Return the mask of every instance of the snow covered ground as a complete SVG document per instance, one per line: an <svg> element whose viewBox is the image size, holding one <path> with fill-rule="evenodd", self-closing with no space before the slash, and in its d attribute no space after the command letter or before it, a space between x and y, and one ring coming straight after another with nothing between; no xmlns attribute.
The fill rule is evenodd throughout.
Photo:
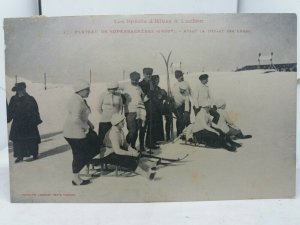
<svg viewBox="0 0 300 225"><path fill-rule="evenodd" d="M28 93L35 97L39 105L41 117L44 122L39 127L42 138L39 160L14 164L14 159L10 148L11 189L13 201L32 202L138 202L165 201L181 201L231 199L272 198L292 197L295 188L296 132L296 73L273 72L265 74L261 71L248 71L246 72L218 72L210 73L209 84L215 99L222 98L227 101L227 108L231 115L244 132L254 135L252 139L240 141L243 145L235 154L221 149L208 149L182 145L181 141L174 143L165 144L157 154L166 157L179 157L188 153L189 157L180 163L167 166L161 166L154 181L149 181L142 177L134 175L115 177L113 173L93 179L90 185L79 187L71 186L72 174L71 168L72 156L70 148L64 139L61 132L65 117L66 103L72 94L72 85L48 84L45 92L43 85L19 78L19 81L26 81ZM97 128L100 117L96 110L96 103L99 95L106 89L104 83L93 83L88 101L93 113L90 118ZM194 89L199 82L197 74L189 74L186 78ZM14 85L14 79L6 77L8 90ZM161 77L161 87L166 88L165 77ZM8 100L14 93L9 91L7 95Z"/></svg>

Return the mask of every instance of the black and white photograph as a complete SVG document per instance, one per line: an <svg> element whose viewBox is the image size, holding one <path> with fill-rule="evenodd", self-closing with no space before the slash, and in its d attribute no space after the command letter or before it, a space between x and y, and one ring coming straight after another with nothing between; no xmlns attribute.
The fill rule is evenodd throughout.
<svg viewBox="0 0 300 225"><path fill-rule="evenodd" d="M160 14L154 15L126 15L12 18L4 20L7 115L11 202L107 203L118 202L170 202L222 200L288 198L295 196L296 155L297 18L295 14Z"/></svg>

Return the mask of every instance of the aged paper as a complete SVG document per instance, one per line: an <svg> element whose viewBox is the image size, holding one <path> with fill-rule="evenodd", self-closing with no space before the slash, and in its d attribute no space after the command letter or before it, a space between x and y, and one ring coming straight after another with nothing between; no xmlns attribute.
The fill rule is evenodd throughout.
<svg viewBox="0 0 300 225"><path fill-rule="evenodd" d="M295 193L296 113L296 16L292 14L178 14L174 15L146 15L69 17L47 17L6 19L4 23L6 52L6 76L8 111L12 120L8 122L8 133L21 134L9 142L11 196L12 202L151 202L273 198L291 198ZM157 158L184 159L174 162L163 160L156 167L156 173L153 180L121 168L117 177L114 165L107 164L108 169L90 166L90 172L83 168L79 173L80 179L92 181L87 185L71 185L75 175L72 166L74 153L64 136L64 124L68 117L69 102L74 93L74 83L81 79L90 83L90 93L86 100L90 110L89 119L98 134L99 122L109 122L111 118L99 110L100 96L117 82L119 86L118 93L124 97L119 113L127 117L123 129L126 141L133 141L128 137L128 130L133 129L129 124L126 106L134 97L124 91L124 86L130 85L133 71L139 73L142 82L144 68L153 68L153 75L159 75L159 87L165 90L166 97L154 88L148 93L143 93L142 102L146 109L145 154L157 157L150 160L157 163ZM228 149L220 138L213 139L215 146L211 146L207 137L200 143L187 142L177 137L178 123L184 121L184 126L197 124L197 115L204 113L204 106L210 105L213 110L221 103L226 103L226 111L235 127L241 129L244 135L252 135L249 139L232 139L241 146ZM182 113L177 110L182 103L175 105L171 111L174 135L167 141L158 140L157 134L163 130L163 138L167 139L165 127L167 121L164 103L181 95L176 88L188 90L175 79L175 71L182 71L184 79L189 85L189 96ZM18 89L23 91L25 82L27 94L33 97L38 106L39 117L33 117L32 100L11 102ZM208 74L209 104L201 101L201 83L199 76ZM30 143L37 138L27 123L31 119L38 129L41 140L37 154ZM158 150L147 145L147 136L154 137ZM137 136L135 148L140 151L140 140ZM107 102L104 111L107 105L115 107L114 97L111 102ZM209 119L214 119L213 113ZM19 151L22 157L18 159Z"/></svg>

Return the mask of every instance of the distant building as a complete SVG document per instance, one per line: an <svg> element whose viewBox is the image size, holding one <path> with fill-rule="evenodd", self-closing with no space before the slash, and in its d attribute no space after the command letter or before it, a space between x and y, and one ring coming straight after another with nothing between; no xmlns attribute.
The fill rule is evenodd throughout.
<svg viewBox="0 0 300 225"><path fill-rule="evenodd" d="M238 68L234 71L238 72L239 71L253 70L262 69L268 70L267 69L274 69L274 68L278 71L295 72L297 71L297 63L285 63L283 64L274 64L273 63L272 68L270 68L270 64L260 65L248 65L241 68Z"/></svg>

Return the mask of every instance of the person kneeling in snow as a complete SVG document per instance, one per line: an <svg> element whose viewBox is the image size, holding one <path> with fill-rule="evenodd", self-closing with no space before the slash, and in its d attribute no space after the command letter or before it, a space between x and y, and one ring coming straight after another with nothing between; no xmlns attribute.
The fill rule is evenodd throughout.
<svg viewBox="0 0 300 225"><path fill-rule="evenodd" d="M111 119L112 128L106 133L103 143L104 146L100 149L100 158L104 161L109 164L120 166L126 168L151 180L155 177L155 169L157 162L149 162L143 161L139 159L139 153L129 145L126 141L124 134L123 129L125 122L125 116L118 114L114 114Z"/></svg>
<svg viewBox="0 0 300 225"><path fill-rule="evenodd" d="M219 129L217 127L213 127L214 125L211 120L211 117L209 113L210 108L210 104L208 102L204 104L203 104L201 109L195 118L195 123L189 125L184 131L185 136L186 140L191 140L200 144L203 144L208 147L217 148L224 148L229 151L235 151L236 147L240 147L241 145L233 141Z"/></svg>
<svg viewBox="0 0 300 225"><path fill-rule="evenodd" d="M245 139L253 137L250 135L244 135L240 129L236 126L230 118L228 114L225 110L226 106L226 102L222 99L216 101L217 112L218 112L220 116L218 121L217 123L217 127L221 129L224 133L234 139Z"/></svg>

